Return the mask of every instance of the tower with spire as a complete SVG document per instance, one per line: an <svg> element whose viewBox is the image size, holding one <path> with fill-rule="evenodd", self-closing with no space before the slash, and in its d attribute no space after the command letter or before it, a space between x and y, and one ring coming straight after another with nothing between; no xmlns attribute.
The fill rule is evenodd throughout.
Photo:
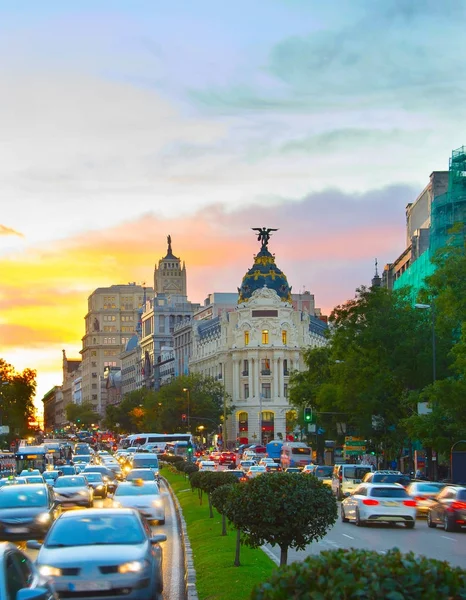
<svg viewBox="0 0 466 600"><path fill-rule="evenodd" d="M375 262L375 273L373 278L372 279L372 287L381 287L382 280L378 272L378 261L376 257Z"/></svg>
<svg viewBox="0 0 466 600"><path fill-rule="evenodd" d="M156 296L164 295L174 297L179 297L178 301L187 301L187 287L185 263L173 254L172 247L172 242L171 235L167 235L167 253L158 263L154 268L154 290Z"/></svg>

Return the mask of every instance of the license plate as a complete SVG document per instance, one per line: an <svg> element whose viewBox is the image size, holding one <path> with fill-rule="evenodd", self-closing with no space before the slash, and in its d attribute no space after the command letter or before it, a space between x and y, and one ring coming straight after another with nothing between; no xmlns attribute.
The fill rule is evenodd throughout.
<svg viewBox="0 0 466 600"><path fill-rule="evenodd" d="M5 531L7 533L15 534L15 533L19 534L28 533L29 529L25 527L13 527L9 528L6 528Z"/></svg>
<svg viewBox="0 0 466 600"><path fill-rule="evenodd" d="M111 589L111 585L109 581L77 581L77 582L69 584L69 591L102 591Z"/></svg>
<svg viewBox="0 0 466 600"><path fill-rule="evenodd" d="M354 484L358 484L361 483L361 479L354 479L353 482Z"/></svg>
<svg viewBox="0 0 466 600"><path fill-rule="evenodd" d="M387 501L383 502L383 505L386 506L394 507L399 506L399 503L395 501Z"/></svg>

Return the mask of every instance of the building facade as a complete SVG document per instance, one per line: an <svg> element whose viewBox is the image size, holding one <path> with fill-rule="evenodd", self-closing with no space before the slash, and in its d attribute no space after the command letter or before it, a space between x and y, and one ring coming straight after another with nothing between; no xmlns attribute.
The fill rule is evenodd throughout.
<svg viewBox="0 0 466 600"><path fill-rule="evenodd" d="M254 265L246 274L238 291L236 311L225 311L219 316L210 319L193 321L193 335L192 354L189 365L192 371L216 378L223 383L234 410L227 420L225 430L227 442L266 442L272 439L291 435L296 424L296 411L289 405L288 396L289 377L292 371L304 368L302 353L306 349L327 344L325 333L327 327L326 323L307 311L295 308L291 292L286 277L275 264L275 258L268 250L268 239L264 227L261 250L254 258Z"/></svg>
<svg viewBox="0 0 466 600"><path fill-rule="evenodd" d="M105 367L121 368L121 354L130 340L134 336L139 318L139 310L143 304L146 293L152 294L152 288L146 288L135 283L124 285L113 285L109 287L96 289L88 299L88 311L85 317L85 334L82 339L82 401L91 403L94 410L104 417L107 403L107 382L104 377Z"/></svg>

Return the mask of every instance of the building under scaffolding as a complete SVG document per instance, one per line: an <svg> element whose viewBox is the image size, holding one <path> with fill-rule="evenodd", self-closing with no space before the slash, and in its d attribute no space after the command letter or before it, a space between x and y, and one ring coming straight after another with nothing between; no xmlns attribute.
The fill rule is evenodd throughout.
<svg viewBox="0 0 466 600"><path fill-rule="evenodd" d="M432 274L435 269L432 259L436 251L450 244L459 245L464 244L466 231L465 227L466 217L466 145L452 152L448 172L434 172L442 183L436 186L432 175L429 188L431 192L428 201L428 218L420 230L407 234L411 241L406 249L395 262L388 265L384 268L383 281L385 286L396 289L406 286L411 286L414 299L422 287L426 277ZM418 202L422 201L425 189L416 203L407 206L407 228L409 229L411 215ZM449 182L446 187L441 184ZM440 188L447 187L445 191Z"/></svg>

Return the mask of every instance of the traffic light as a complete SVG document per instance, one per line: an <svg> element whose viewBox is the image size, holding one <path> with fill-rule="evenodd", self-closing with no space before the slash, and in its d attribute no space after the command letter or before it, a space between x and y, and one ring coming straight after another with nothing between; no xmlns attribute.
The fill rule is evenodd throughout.
<svg viewBox="0 0 466 600"><path fill-rule="evenodd" d="M184 424L186 422L187 418L186 419L186 414L183 413L181 416L181 420Z"/></svg>
<svg viewBox="0 0 466 600"><path fill-rule="evenodd" d="M193 447L191 443L192 442L188 442L187 446L187 450L188 456L192 456L193 452Z"/></svg>
<svg viewBox="0 0 466 600"><path fill-rule="evenodd" d="M307 423L311 423L312 421L313 416L312 409L311 407L305 407L304 410L304 422Z"/></svg>

